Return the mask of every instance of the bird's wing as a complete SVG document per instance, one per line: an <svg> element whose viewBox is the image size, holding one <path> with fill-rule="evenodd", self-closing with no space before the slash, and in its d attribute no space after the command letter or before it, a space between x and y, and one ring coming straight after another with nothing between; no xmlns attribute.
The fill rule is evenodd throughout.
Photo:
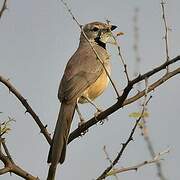
<svg viewBox="0 0 180 180"><path fill-rule="evenodd" d="M65 70L63 77L60 84L59 89L58 96L61 101L65 100L65 101L69 102L75 98L79 98L84 91L84 90L97 80L103 71L103 68L101 64L97 58L94 52L91 48L91 47L83 47L79 48L71 58L68 63ZM104 56L106 55L106 50L102 49L99 53L101 58L108 58ZM105 52L101 52L104 51L105 51Z"/></svg>

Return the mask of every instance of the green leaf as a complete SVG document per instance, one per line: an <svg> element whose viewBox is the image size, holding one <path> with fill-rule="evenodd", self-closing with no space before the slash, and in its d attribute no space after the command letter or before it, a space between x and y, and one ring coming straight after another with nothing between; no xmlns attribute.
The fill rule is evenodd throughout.
<svg viewBox="0 0 180 180"><path fill-rule="evenodd" d="M149 113L150 112L146 111L142 114L142 112L133 112L129 114L129 117L137 119L141 117L144 118L148 118L149 117Z"/></svg>

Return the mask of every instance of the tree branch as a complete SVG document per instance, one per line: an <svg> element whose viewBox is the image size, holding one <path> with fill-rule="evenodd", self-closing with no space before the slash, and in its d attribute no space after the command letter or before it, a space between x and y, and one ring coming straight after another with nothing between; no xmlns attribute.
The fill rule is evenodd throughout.
<svg viewBox="0 0 180 180"><path fill-rule="evenodd" d="M173 71L168 73L169 74L166 74L161 78L156 81L148 87L147 92L148 93L152 91L162 84L169 79L174 76L180 73L180 68L177 68L177 69ZM123 106L125 106L134 102L139 99L145 95L145 89L139 92L134 96L124 101Z"/></svg>
<svg viewBox="0 0 180 180"><path fill-rule="evenodd" d="M167 151L164 151L160 153L157 154L159 155L154 156L154 158L150 160L147 160L143 162L136 165L124 168L116 169L111 170L109 173L108 172L106 177L118 174L119 173L130 171L134 170L135 171L136 171L140 168L146 165L154 163L158 163L161 159L161 156L167 153L169 153L169 150L165 150Z"/></svg>
<svg viewBox="0 0 180 180"><path fill-rule="evenodd" d="M32 117L33 118L40 129L42 134L43 134L49 144L51 144L51 139L50 135L47 130L47 125L43 125L40 119L33 109L31 107L27 101L20 93L10 82L9 80L4 78L4 77L0 75L0 82L2 82L7 88L8 86L9 91L13 93L19 100L25 108L26 109L26 113L27 111Z"/></svg>
<svg viewBox="0 0 180 180"><path fill-rule="evenodd" d="M1 149L0 151L0 159L3 163L4 164L4 168L1 168L0 171L0 175L2 175L9 172L12 173L13 173L27 180L39 180L39 178L37 177L35 177L15 164L11 157L7 147L5 143L5 142L4 138L0 138L0 140L3 146L4 150L6 154L5 156L4 152L3 154Z"/></svg>
<svg viewBox="0 0 180 180"><path fill-rule="evenodd" d="M165 8L164 4L165 4L164 0L161 0L162 15L162 17L164 25L165 33L164 33L165 47L166 57L166 61L169 61L169 50L168 43L169 41L168 36L169 38L168 27L167 22L165 14ZM168 65L167 67L167 73L168 71Z"/></svg>
<svg viewBox="0 0 180 180"><path fill-rule="evenodd" d="M121 52L121 48L117 40L117 35L116 38L112 32L111 33L111 34L115 42L115 44L117 48L119 57L120 57L120 61L122 62L124 68L124 72L127 80L129 83L130 80L127 68L127 64L126 64ZM120 34L125 34L122 32L120 32ZM107 20L107 23L111 22Z"/></svg>
<svg viewBox="0 0 180 180"><path fill-rule="evenodd" d="M109 156L109 155L106 149L106 147L104 144L103 150L105 154L106 158L109 162L111 165L112 163L113 162ZM110 174L114 176L116 180L119 180L117 174L118 173L111 173L113 174ZM112 170L113 172L117 170L117 169L113 167ZM110 176L110 175L109 174L109 176Z"/></svg>
<svg viewBox="0 0 180 180"><path fill-rule="evenodd" d="M149 77L164 69L169 65L174 63L180 60L180 56L178 56L164 63L156 68L142 75L140 75L136 78L129 82L124 91L121 97L119 97L117 102L107 109L99 114L97 117L94 117L82 125L80 126L71 133L69 137L69 143L76 138L80 136L85 131L92 126L98 122L104 119L111 114L124 106L129 104L144 96L145 92L145 91L140 92L136 95L126 100L127 97L129 93L133 87L133 85L141 81L147 77ZM41 130L41 132L45 137L49 144L51 144L51 139L50 135L47 130L46 125L43 125L41 121L37 115L33 110L26 100L19 92L10 82L9 80L0 75L0 82L2 82L7 88L8 86L9 91L13 93L19 100L26 109L26 113L27 111L32 117L35 121ZM148 91L149 92L153 90L160 85L170 78L179 73L180 69L180 68L178 68L174 71L170 72L151 85L149 86Z"/></svg>
<svg viewBox="0 0 180 180"><path fill-rule="evenodd" d="M147 132L148 130L147 131L147 126L145 125L142 125L146 127L143 127L143 128L146 133L143 133L144 138L146 143L147 143L148 149L151 155L151 157L154 157L155 156L155 152L153 146L153 145ZM160 179L161 180L166 180L165 176L164 176L162 168L161 163L162 162L158 161L156 163L157 170L157 174Z"/></svg>
<svg viewBox="0 0 180 180"><path fill-rule="evenodd" d="M127 139L125 143L122 143L122 146L118 154L114 160L112 161L111 165L106 168L103 172L96 180L101 180L106 178L108 173L109 173L112 168L116 165L121 157L122 157L123 153L128 145L133 139L133 136L138 125L143 116L145 108L144 110L144 106L143 108L140 116L136 121L136 122L131 131L128 138ZM146 101L146 97L145 96L144 103L145 104L147 104L148 101Z"/></svg>
<svg viewBox="0 0 180 180"><path fill-rule="evenodd" d="M80 126L71 133L69 137L68 143L69 143L73 140L78 137L89 128L98 122L102 120L124 106L131 103L144 96L145 92L146 91L143 91L131 98L126 100L127 97L129 93L132 89L135 84L145 79L146 78L150 77L155 74L164 69L169 65L174 63L180 60L180 56L178 56L166 62L152 70L142 75L140 75L136 78L129 82L125 89L124 90L122 96L121 95L119 99L118 97L118 101L110 107L106 109L106 110L102 112L96 117L94 117L89 120L85 123ZM151 85L149 87L147 91L149 92L153 90L157 87L162 84L167 80L173 76L179 73L180 73L180 68L175 69L177 70L168 73L157 81Z"/></svg>

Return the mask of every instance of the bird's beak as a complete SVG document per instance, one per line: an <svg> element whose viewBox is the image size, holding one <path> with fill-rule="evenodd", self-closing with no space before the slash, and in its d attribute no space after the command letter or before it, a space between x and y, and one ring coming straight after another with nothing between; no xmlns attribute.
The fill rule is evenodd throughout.
<svg viewBox="0 0 180 180"><path fill-rule="evenodd" d="M112 31L118 27L114 25L111 25L111 29L110 27L111 31Z"/></svg>
<svg viewBox="0 0 180 180"><path fill-rule="evenodd" d="M109 37L106 43L115 44L116 44L115 38L113 36L112 32L110 32ZM118 27L114 25L111 25L110 30L112 31Z"/></svg>
<svg viewBox="0 0 180 180"><path fill-rule="evenodd" d="M101 42L106 43L112 44L116 44L115 37L114 39L113 35L111 31L112 31L118 27L114 25L109 25L109 29L105 34L101 34L100 38Z"/></svg>

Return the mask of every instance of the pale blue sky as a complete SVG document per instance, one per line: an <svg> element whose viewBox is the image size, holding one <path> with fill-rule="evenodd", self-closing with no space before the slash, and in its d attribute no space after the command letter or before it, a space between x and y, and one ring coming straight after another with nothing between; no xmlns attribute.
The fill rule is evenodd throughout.
<svg viewBox="0 0 180 180"><path fill-rule="evenodd" d="M58 86L66 63L77 47L79 39L79 29L78 27L60 1L39 0L23 1L13 0L15 1L8 1L8 9L4 14L0 22L0 74L11 80L11 81L28 101L32 107L40 117L44 124L48 124L48 130L52 132L55 124L59 107L59 103L57 97ZM139 31L140 35L139 46L142 63L141 68L142 73L155 67L163 62L165 58L165 53L163 35L163 27L161 9L159 0L140 0L136 1L130 0L98 0L85 1L78 0L74 1L68 0L68 3L79 22L83 24L96 20L101 21L108 19L114 24L118 26L118 31L122 31L126 34L119 38L122 52L128 66L129 72L132 78L134 67L133 36L133 18L135 6L140 9L139 16ZM120 147L121 143L125 141L135 121L128 117L129 114L137 109L137 104L128 106L109 117L110 120L103 125L94 126L84 137L75 140L68 146L66 162L58 169L57 179L68 180L91 180L97 177L108 164L102 149L105 144L108 149L111 157L115 157ZM152 93L153 97L149 104L150 117L148 119L150 135L157 153L169 147L171 148L171 152L166 156L163 162L163 169L166 177L170 180L180 180L180 175L179 171L180 163L180 143L178 139L179 135L179 99L179 93L180 85L178 75L167 82ZM33 174L41 179L45 179L47 174L48 166L46 162L49 146L33 121L29 114L24 114L25 109L13 95L0 83L0 109L3 113L0 118L2 121L9 116L14 118L17 122L12 124L12 130L7 136L7 144L15 162ZM168 22L171 28L169 48L170 52L170 58L180 54L179 46L180 34L179 12L180 0L169 0L167 6ZM138 129L132 142L128 147L118 167L133 165L150 158L147 148L141 135ZM138 172L131 172L120 174L118 179L129 180L133 179L144 180L158 180L155 167L152 165L141 168ZM119 62L117 52L115 47L108 47L112 58L113 78L119 88L122 89L126 82L122 66ZM115 102L115 94L110 85L107 91L95 101L104 109ZM88 105L81 106L82 112L87 119L93 115L94 111L92 107ZM9 174L0 177L0 179L7 180L11 179L16 180L22 179L13 174L10 178ZM75 115L72 128L76 128L78 123L78 119ZM1 5L4 0L0 0Z"/></svg>

